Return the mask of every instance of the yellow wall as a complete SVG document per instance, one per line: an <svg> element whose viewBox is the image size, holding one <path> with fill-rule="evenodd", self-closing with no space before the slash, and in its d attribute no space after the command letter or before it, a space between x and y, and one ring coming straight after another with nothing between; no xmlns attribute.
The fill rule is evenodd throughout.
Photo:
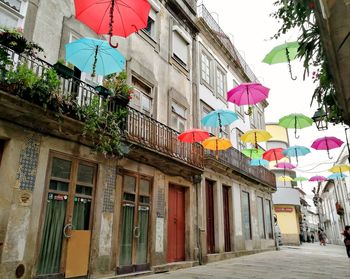
<svg viewBox="0 0 350 279"><path fill-rule="evenodd" d="M277 217L279 228L280 228L281 234L299 234L299 224L296 211L294 206L286 205L277 205L279 206L274 205L274 212L276 208L280 207L287 208L292 208L292 212L276 212L275 213Z"/></svg>
<svg viewBox="0 0 350 279"><path fill-rule="evenodd" d="M283 141L289 144L289 141L287 129L276 124L268 124L267 126L266 124L266 129L272 136L273 137L269 140L272 141L276 140Z"/></svg>

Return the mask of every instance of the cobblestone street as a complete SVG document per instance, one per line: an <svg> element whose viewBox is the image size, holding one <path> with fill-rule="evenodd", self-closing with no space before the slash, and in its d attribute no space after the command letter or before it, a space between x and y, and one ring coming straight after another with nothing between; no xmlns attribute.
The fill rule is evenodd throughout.
<svg viewBox="0 0 350 279"><path fill-rule="evenodd" d="M186 279L223 278L232 278L243 279L248 278L275 279L279 278L288 279L298 279L302 278L313 279L350 278L350 259L346 256L345 247L333 245L329 245L322 247L317 243L312 244L304 244L299 247L281 247L281 251L266 252L208 264L207 265L194 267L161 274L155 274L150 276L138 277L139 278L151 279L155 278L159 279L176 278Z"/></svg>

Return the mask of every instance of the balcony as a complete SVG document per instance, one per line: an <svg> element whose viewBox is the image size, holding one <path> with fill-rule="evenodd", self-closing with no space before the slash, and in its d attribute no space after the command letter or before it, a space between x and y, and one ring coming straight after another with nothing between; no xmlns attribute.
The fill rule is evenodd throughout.
<svg viewBox="0 0 350 279"><path fill-rule="evenodd" d="M124 140L131 146L130 151L126 157L154 166L171 175L181 175L186 178L202 173L203 167L203 150L202 145L182 143L177 140L178 133L169 127L128 106L128 115L127 120L124 126ZM16 123L22 126L30 128L41 133L48 134L61 138L67 139L87 145L91 146L91 142L82 137L82 132L83 124L75 114L69 115L65 114L61 120L57 121L56 113L50 109L46 110L41 106L35 104L33 100L26 100L20 96L8 93L0 81L0 119L4 119L12 123ZM97 96L101 98L93 87L79 79L73 77L69 78L60 77L60 85L58 94L63 98L71 97L75 99L79 106L85 106L90 104L93 96ZM7 50L10 56L11 67L17 67L23 64L27 68L32 70L36 75L42 77L47 70L53 66L43 60L36 57L19 55L11 50Z"/></svg>
<svg viewBox="0 0 350 279"><path fill-rule="evenodd" d="M234 148L231 148L223 152L219 152L218 158L217 160L215 152L206 150L204 155L205 161L205 165L209 165L217 171L232 177L241 176L250 181L254 183L260 184L265 186L271 189L271 193L276 191L276 179L274 173L265 168L261 166L257 167L250 166L250 159Z"/></svg>

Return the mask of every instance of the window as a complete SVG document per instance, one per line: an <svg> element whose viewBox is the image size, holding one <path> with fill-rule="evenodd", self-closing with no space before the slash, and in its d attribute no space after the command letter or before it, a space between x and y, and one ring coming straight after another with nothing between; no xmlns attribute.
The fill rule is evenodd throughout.
<svg viewBox="0 0 350 279"><path fill-rule="evenodd" d="M263 198L261 197L257 197L257 203L258 217L259 235L262 239L266 238L265 230L264 213Z"/></svg>
<svg viewBox="0 0 350 279"><path fill-rule="evenodd" d="M13 9L19 12L21 7L21 2L23 1L19 0L4 0L0 1L2 2Z"/></svg>
<svg viewBox="0 0 350 279"><path fill-rule="evenodd" d="M134 93L133 91L131 102L130 100L130 105L136 109L150 116L152 115L152 88L145 84L135 77L133 75L132 80L132 84L134 88Z"/></svg>
<svg viewBox="0 0 350 279"><path fill-rule="evenodd" d="M251 116L250 114L251 127L253 128L260 129L264 129L265 125L263 112L262 112L258 106L253 106L253 110Z"/></svg>
<svg viewBox="0 0 350 279"><path fill-rule="evenodd" d="M201 59L201 76L202 80L208 84L209 85L211 85L211 77L210 72L211 61L210 57L204 52L202 52Z"/></svg>
<svg viewBox="0 0 350 279"><path fill-rule="evenodd" d="M201 119L208 114L214 110L206 104L202 102L201 103ZM209 133L214 134L216 133L216 129L212 127L207 127L202 124L201 123L201 128L208 131Z"/></svg>
<svg viewBox="0 0 350 279"><path fill-rule="evenodd" d="M180 30L176 25L173 29L173 56L176 61L181 65L186 68L187 68L189 59L189 48L190 40L183 31Z"/></svg>
<svg viewBox="0 0 350 279"><path fill-rule="evenodd" d="M18 0L0 0L0 26L4 26L9 28L13 28L22 27L24 20L24 16L21 12L22 1Z"/></svg>
<svg viewBox="0 0 350 279"><path fill-rule="evenodd" d="M251 223L250 210L250 206L249 193L243 191L242 194L242 212L243 230L244 239L249 240L252 238L251 231Z"/></svg>
<svg viewBox="0 0 350 279"><path fill-rule="evenodd" d="M243 136L243 132L237 128L236 128L237 144L237 149L242 152L242 150L246 148L246 146L242 140L241 139L242 134Z"/></svg>
<svg viewBox="0 0 350 279"><path fill-rule="evenodd" d="M157 13L152 7L151 9L148 17L147 26L147 27L142 30L147 34L147 35L153 39L154 39L156 34L155 29L156 28L155 23L157 17Z"/></svg>
<svg viewBox="0 0 350 279"><path fill-rule="evenodd" d="M186 116L186 108L173 101L172 103L171 110L172 108L171 121L171 127L181 133L182 132L185 130Z"/></svg>
<svg viewBox="0 0 350 279"><path fill-rule="evenodd" d="M271 214L271 201L269 200L265 200L265 209L266 227L266 232L269 238L272 239L273 239L272 225Z"/></svg>
<svg viewBox="0 0 350 279"><path fill-rule="evenodd" d="M218 96L222 98L226 97L225 96L225 89L226 77L224 72L218 68L217 67L216 74L216 91Z"/></svg>

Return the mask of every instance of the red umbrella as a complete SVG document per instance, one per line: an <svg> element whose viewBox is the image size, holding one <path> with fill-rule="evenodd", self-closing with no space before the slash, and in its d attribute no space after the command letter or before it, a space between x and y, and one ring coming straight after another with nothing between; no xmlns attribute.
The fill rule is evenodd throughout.
<svg viewBox="0 0 350 279"><path fill-rule="evenodd" d="M329 150L332 149L340 147L344 142L341 140L335 137L324 137L316 139L312 144L311 147L317 150L327 150L328 158L331 159L333 158L331 156L330 158Z"/></svg>
<svg viewBox="0 0 350 279"><path fill-rule="evenodd" d="M147 27L149 11L151 7L147 0L74 0L75 6L76 18L88 26L98 34L106 34L110 35L109 42L111 45L111 39L112 35L116 35L126 37L135 32L146 27ZM117 47L117 45L112 47Z"/></svg>
<svg viewBox="0 0 350 279"><path fill-rule="evenodd" d="M270 161L271 161L275 160L277 165L277 161L285 157L283 153L281 153L285 150L282 148L274 148L267 150L263 155L263 159Z"/></svg>
<svg viewBox="0 0 350 279"><path fill-rule="evenodd" d="M199 129L191 129L181 133L178 137L179 141L191 143L204 141L206 139L210 137L209 133L206 131Z"/></svg>

